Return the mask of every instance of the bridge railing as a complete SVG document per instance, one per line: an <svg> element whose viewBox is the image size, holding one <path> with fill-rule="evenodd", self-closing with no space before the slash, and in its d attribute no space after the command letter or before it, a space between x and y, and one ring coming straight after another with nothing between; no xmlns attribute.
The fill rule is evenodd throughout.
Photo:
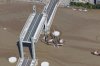
<svg viewBox="0 0 100 66"><path fill-rule="evenodd" d="M18 66L20 61L20 57L17 62L16 66Z"/></svg>
<svg viewBox="0 0 100 66"><path fill-rule="evenodd" d="M55 15L58 7L60 3L59 0L55 0L57 1L53 2L53 6L52 4L51 9L47 9L51 12L47 13L50 14L48 16L47 29L49 31L53 21Z"/></svg>
<svg viewBox="0 0 100 66"><path fill-rule="evenodd" d="M17 63L16 66L21 66L23 62L24 59L20 58L19 58Z"/></svg>
<svg viewBox="0 0 100 66"><path fill-rule="evenodd" d="M25 35L33 19L35 15L35 13L31 13L33 14L30 14L22 30L20 36L20 38L24 38Z"/></svg>

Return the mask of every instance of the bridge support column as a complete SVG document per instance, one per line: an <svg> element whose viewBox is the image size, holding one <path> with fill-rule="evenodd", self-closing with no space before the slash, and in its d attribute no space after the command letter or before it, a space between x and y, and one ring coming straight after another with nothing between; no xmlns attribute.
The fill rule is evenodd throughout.
<svg viewBox="0 0 100 66"><path fill-rule="evenodd" d="M45 23L44 26L45 26L44 30L45 42L48 42L48 37L49 31L47 25L47 20L48 16L46 12L45 14L46 14L45 18L46 17Z"/></svg>
<svg viewBox="0 0 100 66"><path fill-rule="evenodd" d="M32 54L31 52L32 56L32 59L35 60L36 60L36 56L35 49L35 43L33 38L31 38L32 43L31 46Z"/></svg>
<svg viewBox="0 0 100 66"><path fill-rule="evenodd" d="M23 58L24 58L24 56L23 45L22 41L20 39L19 43L20 41L20 57Z"/></svg>

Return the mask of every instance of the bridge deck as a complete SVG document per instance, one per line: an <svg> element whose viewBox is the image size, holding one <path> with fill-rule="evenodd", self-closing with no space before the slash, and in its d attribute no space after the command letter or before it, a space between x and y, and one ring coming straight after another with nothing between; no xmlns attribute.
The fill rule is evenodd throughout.
<svg viewBox="0 0 100 66"><path fill-rule="evenodd" d="M47 22L48 22L54 9L56 4L59 0L51 0L51 1L47 9L48 19L47 17Z"/></svg>
<svg viewBox="0 0 100 66"><path fill-rule="evenodd" d="M33 37L36 31L41 19L43 15L44 14L41 14L37 13L32 21L32 22L29 27L27 32L23 40L24 41L30 43L31 41L31 37ZM48 22L51 16L56 4L59 0L51 0L51 3L50 1L49 5L47 9L47 13L48 15L47 22Z"/></svg>
<svg viewBox="0 0 100 66"><path fill-rule="evenodd" d="M30 42L31 38L32 37L33 37L36 31L41 19L43 15L44 14L38 14L38 12L35 16L35 18L33 19L31 24L25 36L23 41L25 41Z"/></svg>
<svg viewBox="0 0 100 66"><path fill-rule="evenodd" d="M24 59L22 65L20 66L30 66L30 65L32 61L31 59Z"/></svg>

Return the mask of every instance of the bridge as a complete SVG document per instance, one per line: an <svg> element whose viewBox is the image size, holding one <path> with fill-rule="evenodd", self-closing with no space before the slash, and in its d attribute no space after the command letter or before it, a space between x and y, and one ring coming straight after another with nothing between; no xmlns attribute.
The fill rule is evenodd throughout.
<svg viewBox="0 0 100 66"><path fill-rule="evenodd" d="M33 7L33 11L30 15L25 24L20 34L19 40L20 52L20 57L16 66L36 66L37 64L37 62L35 52L35 45L37 42L39 38L42 31L46 31L43 33L46 33L50 31L50 28L52 24L55 14L57 10L57 6L58 7L60 2L58 1L60 0L50 0L48 4L47 3L45 7L44 5L44 8L42 12L41 13L37 13L36 11L36 7L34 5ZM23 46L24 48L23 44L25 43L32 45L31 46L31 52L32 50L31 55L31 59L29 58L25 58L24 54L24 50ZM45 25L45 29L44 27Z"/></svg>

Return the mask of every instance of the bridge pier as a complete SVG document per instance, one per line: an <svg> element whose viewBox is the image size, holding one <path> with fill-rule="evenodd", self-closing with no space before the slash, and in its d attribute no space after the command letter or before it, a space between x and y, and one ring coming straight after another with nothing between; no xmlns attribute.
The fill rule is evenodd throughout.
<svg viewBox="0 0 100 66"><path fill-rule="evenodd" d="M19 41L20 45L19 43L20 47L20 57L23 58L24 58L24 55L23 44L21 40Z"/></svg>
<svg viewBox="0 0 100 66"><path fill-rule="evenodd" d="M31 52L32 56L32 59L35 60L36 59L35 48L35 42L33 41L36 41L32 38L31 39L32 42L31 45L32 54Z"/></svg>

